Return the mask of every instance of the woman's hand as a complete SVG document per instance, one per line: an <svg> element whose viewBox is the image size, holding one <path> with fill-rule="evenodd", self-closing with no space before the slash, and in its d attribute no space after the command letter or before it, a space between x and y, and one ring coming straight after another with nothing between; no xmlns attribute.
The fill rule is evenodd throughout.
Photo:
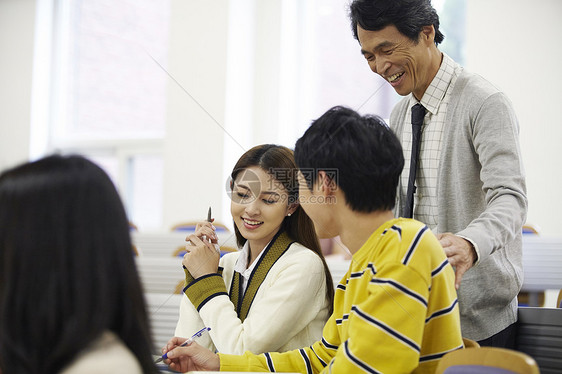
<svg viewBox="0 0 562 374"><path fill-rule="evenodd" d="M167 353L168 359L164 360L164 361L172 370L183 373L190 371L218 371L220 367L220 361L219 356L206 348L202 347L195 342L191 343L189 346L181 347L179 346L187 339L183 338L175 337L168 342L166 346L162 348L162 355Z"/></svg>
<svg viewBox="0 0 562 374"><path fill-rule="evenodd" d="M195 233L187 236L186 254L184 256L182 263L193 277L195 279L208 274L217 273L218 267L220 256L220 252L215 248L218 248L218 242L216 234L211 222L203 222L196 225Z"/></svg>
<svg viewBox="0 0 562 374"><path fill-rule="evenodd" d="M205 221L198 223L195 230L194 235L195 235L202 240L210 241L214 244L218 244L218 239L216 235L216 228L212 224L213 219L211 219L211 222ZM186 239L189 243L189 235Z"/></svg>

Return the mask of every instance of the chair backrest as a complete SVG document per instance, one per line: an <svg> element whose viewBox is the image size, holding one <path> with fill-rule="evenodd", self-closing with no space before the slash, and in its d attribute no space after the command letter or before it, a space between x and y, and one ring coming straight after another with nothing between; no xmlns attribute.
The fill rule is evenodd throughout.
<svg viewBox="0 0 562 374"><path fill-rule="evenodd" d="M536 360L542 373L560 373L562 366L562 308L518 307L518 314L516 344L515 349L531 356Z"/></svg>
<svg viewBox="0 0 562 374"><path fill-rule="evenodd" d="M183 258L186 253L186 246L184 245L180 246L172 253L173 258L174 257L179 257Z"/></svg>
<svg viewBox="0 0 562 374"><path fill-rule="evenodd" d="M468 338L464 338L463 336L462 340L463 338L464 347L467 348L480 348L480 346L478 342L474 340Z"/></svg>
<svg viewBox="0 0 562 374"><path fill-rule="evenodd" d="M539 369L534 359L527 354L513 350L503 348L491 347L483 347L479 348L472 348L460 349L449 353L442 357L439 362L435 373L438 374L444 373L448 374L487 373L506 373L529 374L540 374Z"/></svg>
<svg viewBox="0 0 562 374"><path fill-rule="evenodd" d="M141 253L139 249L136 245L133 244L132 247L132 251L134 256L140 256L141 254Z"/></svg>
<svg viewBox="0 0 562 374"><path fill-rule="evenodd" d="M559 292L556 304L557 308L562 308L562 288Z"/></svg>
<svg viewBox="0 0 562 374"><path fill-rule="evenodd" d="M539 228L532 224L527 223L523 225L522 229L522 233L525 234L535 234L535 235L539 234Z"/></svg>

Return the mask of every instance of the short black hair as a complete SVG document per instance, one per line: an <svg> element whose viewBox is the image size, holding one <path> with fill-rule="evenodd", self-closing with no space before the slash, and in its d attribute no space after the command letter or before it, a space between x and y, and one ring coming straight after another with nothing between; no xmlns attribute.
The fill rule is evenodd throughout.
<svg viewBox="0 0 562 374"><path fill-rule="evenodd" d="M320 170L329 171L338 186L344 194L347 203L353 211L368 212L390 210L394 207L398 182L404 163L402 148L398 139L382 118L375 115L362 115L349 108L338 106L332 108L315 121L297 142L295 149L295 162L304 175L310 190L316 181Z"/></svg>
<svg viewBox="0 0 562 374"><path fill-rule="evenodd" d="M421 30L425 26L433 25L435 30L435 37L434 42L437 45L443 41L444 37L443 33L439 30L439 17L436 11L432 6L430 0L354 0L350 5L350 10L349 14L351 22L351 26L355 39L358 39L358 35L357 26L369 31L378 31L389 25L393 25L404 35L414 42L417 43Z"/></svg>

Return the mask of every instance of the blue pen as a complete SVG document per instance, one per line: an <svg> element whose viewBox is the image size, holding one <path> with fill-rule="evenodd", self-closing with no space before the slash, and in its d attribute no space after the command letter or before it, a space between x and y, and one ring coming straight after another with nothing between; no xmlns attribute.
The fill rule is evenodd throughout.
<svg viewBox="0 0 562 374"><path fill-rule="evenodd" d="M211 329L208 327L204 327L204 328L200 330L193 335L181 344L179 347L183 347L189 345L197 339L199 338L209 331ZM166 353L156 360L155 363L159 363L165 359L167 359L167 353Z"/></svg>

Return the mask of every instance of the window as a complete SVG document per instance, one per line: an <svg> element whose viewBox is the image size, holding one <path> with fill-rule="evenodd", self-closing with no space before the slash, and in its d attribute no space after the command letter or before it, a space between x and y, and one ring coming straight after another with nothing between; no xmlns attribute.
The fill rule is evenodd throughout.
<svg viewBox="0 0 562 374"><path fill-rule="evenodd" d="M130 220L142 229L159 228L162 221L163 167L162 146L165 133L166 98L167 77L159 67L167 65L169 18L170 4L166 1L137 1L83 0L77 1L55 0L53 4L55 22L52 53L52 70L49 133L46 152L80 153L98 163L112 178L120 192L126 207Z"/></svg>
<svg viewBox="0 0 562 374"><path fill-rule="evenodd" d="M281 121L290 128L284 128L280 133L281 143L292 147L295 141L306 129L312 120L318 117L331 107L338 105L346 106L363 113L373 113L387 119L392 108L400 98L381 77L372 73L360 52L359 44L353 37L348 16L348 0L311 0L304 2L284 2L282 29L283 37L281 75L281 93L285 92L285 102L290 103L283 106L282 113L287 117L287 110L292 111L292 118Z"/></svg>

